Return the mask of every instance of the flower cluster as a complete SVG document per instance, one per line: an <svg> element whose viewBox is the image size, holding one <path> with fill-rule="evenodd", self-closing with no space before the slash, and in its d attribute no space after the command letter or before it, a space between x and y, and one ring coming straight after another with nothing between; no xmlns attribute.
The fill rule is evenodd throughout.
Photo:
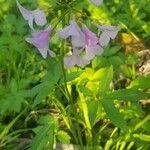
<svg viewBox="0 0 150 150"><path fill-rule="evenodd" d="M103 52L103 47L107 46L110 40L115 38L118 32L118 28L114 26L97 26L99 31L101 31L101 35L99 36L97 35L89 29L84 25L79 26L77 22L75 20L71 20L69 25L58 31L57 32L58 36L63 39L67 39L71 42L72 48L71 55L67 56L64 57L64 63L67 68L68 68L72 67L76 65L82 67L90 63L91 60L97 55L101 55ZM54 29L50 26L39 31L34 30L34 22L39 26L44 26L47 22L46 17L43 11L38 9L32 11L28 10L21 6L17 0L16 0L17 4L18 7L21 13L25 20L27 20L30 27L32 31L32 37L25 38L27 42L34 45L39 51L43 58L46 58L48 53L51 57L55 57L56 55L54 52L49 49L49 41L50 35L53 30ZM102 4L102 0L90 0L93 4L98 5Z"/></svg>

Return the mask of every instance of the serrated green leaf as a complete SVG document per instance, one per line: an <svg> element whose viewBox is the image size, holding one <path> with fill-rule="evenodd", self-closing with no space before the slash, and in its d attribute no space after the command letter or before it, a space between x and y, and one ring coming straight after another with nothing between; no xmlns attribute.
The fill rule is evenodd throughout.
<svg viewBox="0 0 150 150"><path fill-rule="evenodd" d="M70 142L71 137L70 137L68 133L62 130L61 130L57 132L56 136L59 141L63 144L69 144Z"/></svg>
<svg viewBox="0 0 150 150"><path fill-rule="evenodd" d="M33 139L31 145L31 150L38 150L49 149L53 149L54 139L55 135L54 137L54 132L56 128L56 123L54 118L50 116L46 115L48 116L44 116L40 118L38 122L41 124L44 124L37 127L34 129L33 130L36 134L36 135Z"/></svg>
<svg viewBox="0 0 150 150"><path fill-rule="evenodd" d="M48 115L44 116L43 116L39 118L38 123L42 125L47 125L45 124L49 125L47 124L51 125L49 124L55 123L55 122L54 118L52 116ZM57 124L55 124L55 125L56 125Z"/></svg>
<svg viewBox="0 0 150 150"><path fill-rule="evenodd" d="M122 115L114 105L112 100L111 102L109 99L103 99L102 102L102 104L106 113L115 126L116 126L124 130L127 129L126 123L125 120L124 120Z"/></svg>
<svg viewBox="0 0 150 150"><path fill-rule="evenodd" d="M43 149L48 147L49 143L47 142L51 142L48 137L50 137L47 135L51 135L52 138L54 138L54 132L51 131L51 127L49 125L45 126L41 127L41 128L37 133L35 137L33 139L31 145L31 149L34 150L43 150Z"/></svg>
<svg viewBox="0 0 150 150"><path fill-rule="evenodd" d="M137 101L142 99L146 99L146 98L150 97L150 94L146 93L143 92L135 89L120 89L122 90L118 90L104 96L104 99L113 100L122 100L127 101L125 100Z"/></svg>
<svg viewBox="0 0 150 150"><path fill-rule="evenodd" d="M41 89L40 90L40 91L36 97L34 101L33 106L35 106L42 102L42 100L43 100L49 95L50 91L54 88L55 84L53 82L50 86L50 82L49 85L45 84L41 84L43 85Z"/></svg>
<svg viewBox="0 0 150 150"><path fill-rule="evenodd" d="M13 112L14 111L15 112L19 112L21 110L21 106L24 101L24 98L16 94L17 95L9 95L5 97L5 98L0 100L0 113L2 113L2 114L6 112L6 111Z"/></svg>
<svg viewBox="0 0 150 150"><path fill-rule="evenodd" d="M29 95L33 96L37 95L34 101L33 106L35 106L41 102L49 95L50 91L54 89L56 83L58 82L62 75L62 69L60 69L61 65L60 67L60 62L53 62L54 66L53 64L54 67L50 69L52 70L47 72L47 73L41 81L41 83L36 86L32 89L31 90L28 94L31 94Z"/></svg>

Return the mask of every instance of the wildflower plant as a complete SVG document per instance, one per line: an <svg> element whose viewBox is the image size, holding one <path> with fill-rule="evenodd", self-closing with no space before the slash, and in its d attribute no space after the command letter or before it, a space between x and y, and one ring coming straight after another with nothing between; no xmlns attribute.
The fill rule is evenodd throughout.
<svg viewBox="0 0 150 150"><path fill-rule="evenodd" d="M90 63L95 56L97 55L101 55L103 51L102 45L103 46L107 46L110 40L115 38L118 32L118 28L113 26L98 26L98 29L102 31L102 34L99 36L91 31L82 23L81 28L78 24L76 20L70 20L70 24L62 29L57 31L55 31L56 29L53 30L51 26L46 29L42 29L41 31L35 31L33 25L35 21L35 25L43 26L47 23L46 16L43 11L38 9L34 10L28 10L22 6L21 7L20 3L16 0L17 4L18 7L24 19L28 21L29 26L33 31L32 36L34 37L30 38L26 38L26 41L34 45L39 51L43 58L46 58L47 54L47 52L49 52L51 57L55 57L54 53L48 49L48 44L49 38L52 38L50 34L52 32L57 32L57 33L60 38L67 39L71 42L72 48L72 56L64 58L64 63L66 67L72 67L76 65L82 67L83 67ZM98 0L95 1L93 0L92 3L96 5L100 5L102 1ZM85 53L84 56L80 57L81 53ZM69 60L72 59L72 62Z"/></svg>
<svg viewBox="0 0 150 150"><path fill-rule="evenodd" d="M117 108L114 105L114 100L135 101L148 96L146 93L137 89L123 89L110 92L112 82L114 73L112 65L106 65L102 68L98 68L94 74L90 67L90 66L94 66L94 62L102 56L114 54L120 49L111 50L109 43L116 38L119 31L118 26L106 25L102 25L99 23L94 23L94 21L89 18L90 24L90 28L86 23L76 16L76 12L82 14L76 7L82 1L78 0L52 0L52 7L57 7L56 18L52 19L50 23L48 23L45 13L41 9L30 10L23 6L19 0L15 0L18 8L23 17L27 22L31 36L25 37L25 40L30 44L37 48L42 58L40 59L45 59L47 63L53 67L47 71L47 73L40 83L32 89L27 95L27 97L35 97L33 107L41 103L43 99L49 96L52 103L59 111L65 124L65 130L60 129L57 121L48 115L40 120L40 127L35 131L36 135L31 145L31 149L35 150L40 149L53 149L56 139L63 143L70 143L72 140L74 144L79 145L81 149L85 149L85 145L91 147L91 149L101 149L100 142L100 134L103 129L98 129L98 133L94 130L100 119L106 114L116 127L121 129L123 135L124 134L129 131L126 122L124 118ZM103 0L87 0L89 5L93 5L96 7L101 7ZM57 90L63 94L66 101L58 100L56 94ZM56 36L58 40L58 46L54 50L53 43ZM76 89L73 91L73 84L76 84ZM91 30L91 25L97 30ZM111 52L106 51L108 46ZM105 109L105 114L100 110ZM51 91L52 96L48 95ZM77 95L73 96L75 92Z"/></svg>

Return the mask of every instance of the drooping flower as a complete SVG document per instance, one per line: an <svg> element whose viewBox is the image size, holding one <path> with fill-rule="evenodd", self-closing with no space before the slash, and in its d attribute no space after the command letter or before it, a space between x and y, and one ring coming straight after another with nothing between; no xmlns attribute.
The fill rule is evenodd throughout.
<svg viewBox="0 0 150 150"><path fill-rule="evenodd" d="M60 37L65 39L70 38L72 43L73 51L71 56L68 56L64 58L64 62L65 66L69 68L74 66L77 65L82 67L90 63L91 60L97 55L101 55L103 51L103 49L99 44L99 40L96 35L96 34L91 31L85 26L81 29L75 21L71 21L69 26L65 27L65 28L58 32L58 34Z"/></svg>
<svg viewBox="0 0 150 150"><path fill-rule="evenodd" d="M90 63L90 61L86 59L86 58L81 56L82 50L80 50L77 48L73 48L73 51L71 56L68 56L64 57L64 63L66 68L70 68L76 65L82 67L83 67Z"/></svg>
<svg viewBox="0 0 150 150"><path fill-rule="evenodd" d="M19 2L17 1L19 0L16 0L17 5L21 13L25 20L27 20L29 25L32 30L34 30L33 25L34 20L36 24L40 26L42 26L46 24L47 22L46 17L43 11L39 9L34 10L32 11L28 10L21 6Z"/></svg>
<svg viewBox="0 0 150 150"><path fill-rule="evenodd" d="M102 4L103 0L90 0L94 5L98 5L97 6Z"/></svg>
<svg viewBox="0 0 150 150"><path fill-rule="evenodd" d="M70 22L70 25L59 31L58 34L61 38L66 39L70 37L71 38L71 42L73 47L84 47L85 43L85 38L83 33L77 23L73 20Z"/></svg>
<svg viewBox="0 0 150 150"><path fill-rule="evenodd" d="M49 50L49 40L50 34L52 30L52 29L53 28L49 27L46 29L42 30L33 32L32 35L32 37L28 38L26 38L26 41L29 42L29 43L34 45L39 51L43 58L46 58L47 57L47 53L49 53L51 57L55 57L56 55L53 51Z"/></svg>
<svg viewBox="0 0 150 150"><path fill-rule="evenodd" d="M98 44L98 40L99 40L95 33L94 33L87 28L88 27L83 27L83 28L82 30L85 36L85 40L86 42L85 46L86 54L86 58L89 60L93 59L95 56L96 55L101 55L103 51L103 48L99 45Z"/></svg>
<svg viewBox="0 0 150 150"><path fill-rule="evenodd" d="M99 44L102 46L107 46L110 40L111 39L115 39L116 36L119 30L116 26L99 26L99 28L102 32L102 34L100 36L99 40Z"/></svg>

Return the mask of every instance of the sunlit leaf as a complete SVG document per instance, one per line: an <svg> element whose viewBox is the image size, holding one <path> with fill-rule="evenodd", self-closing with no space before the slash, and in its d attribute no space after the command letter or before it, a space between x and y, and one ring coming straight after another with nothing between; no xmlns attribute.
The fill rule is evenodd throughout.
<svg viewBox="0 0 150 150"><path fill-rule="evenodd" d="M136 138L141 139L139 140L150 142L150 135L142 134L133 134L133 137Z"/></svg>

